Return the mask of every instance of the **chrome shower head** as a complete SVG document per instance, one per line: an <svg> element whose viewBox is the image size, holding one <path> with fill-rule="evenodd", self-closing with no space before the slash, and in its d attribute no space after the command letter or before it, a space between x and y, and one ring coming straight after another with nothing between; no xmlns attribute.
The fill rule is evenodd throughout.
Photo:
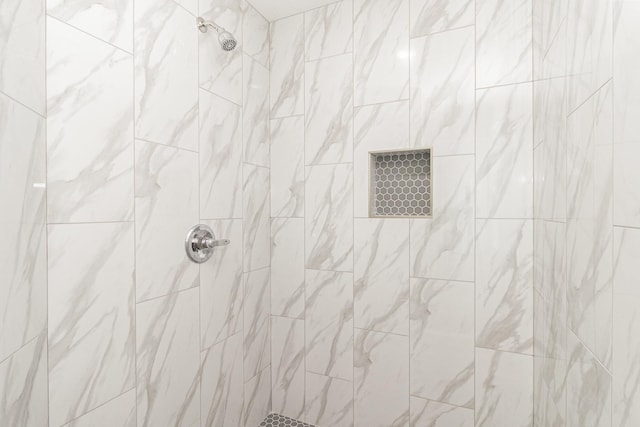
<svg viewBox="0 0 640 427"><path fill-rule="evenodd" d="M199 29L202 33L206 33L209 27L213 28L218 34L218 40L223 50L228 51L234 50L237 45L237 42L234 36L228 31L213 22L205 21L202 17L198 17L196 22Z"/></svg>

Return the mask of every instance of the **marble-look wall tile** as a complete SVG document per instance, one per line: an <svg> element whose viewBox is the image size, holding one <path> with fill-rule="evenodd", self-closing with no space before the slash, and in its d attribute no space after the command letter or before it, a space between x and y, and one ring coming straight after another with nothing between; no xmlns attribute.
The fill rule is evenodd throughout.
<svg viewBox="0 0 640 427"><path fill-rule="evenodd" d="M476 75L477 87L486 87L524 82L532 79L532 0L513 0L509 1L493 0L477 0L476 5Z"/></svg>
<svg viewBox="0 0 640 427"><path fill-rule="evenodd" d="M411 219L410 251L411 255L411 276L416 277L466 281L474 281L474 219L474 156L465 155L460 156L434 157L433 162L433 219Z"/></svg>
<svg viewBox="0 0 640 427"><path fill-rule="evenodd" d="M411 279L410 346L410 395L464 407L473 408L474 386L474 288L472 283L450 282L438 280Z"/></svg>
<svg viewBox="0 0 640 427"><path fill-rule="evenodd" d="M433 427L473 427L474 423L474 410L450 405L411 396L410 401L410 427L417 427L426 426Z"/></svg>
<svg viewBox="0 0 640 427"><path fill-rule="evenodd" d="M533 354L533 224L531 220L477 220L476 258L476 345L481 347L527 354Z"/></svg>
<svg viewBox="0 0 640 427"><path fill-rule="evenodd" d="M271 410L271 371L268 367L245 383L244 388L244 394L245 398L244 403L245 427L249 427L258 426L265 417Z"/></svg>
<svg viewBox="0 0 640 427"><path fill-rule="evenodd" d="M477 218L531 218L533 214L533 138L532 115L532 84L526 83L482 90L477 95L476 144L477 155L476 168L477 191Z"/></svg>
<svg viewBox="0 0 640 427"><path fill-rule="evenodd" d="M351 164L342 164L338 165L326 165L306 167L305 196L305 246L306 268L339 271L353 271L353 168Z"/></svg>
<svg viewBox="0 0 640 427"><path fill-rule="evenodd" d="M351 53L306 63L305 71L305 164L310 165L352 162L353 152L353 59Z"/></svg>
<svg viewBox="0 0 640 427"><path fill-rule="evenodd" d="M476 355L475 406L476 410L475 425L479 427L506 426L516 427L523 426L532 427L533 417L532 393L533 387L533 356L480 348L476 348ZM583 425L592 425L588 423Z"/></svg>
<svg viewBox="0 0 640 427"><path fill-rule="evenodd" d="M242 112L241 107L206 91L200 89L199 108L200 119L199 147L200 181L200 218L240 218L242 214Z"/></svg>
<svg viewBox="0 0 640 427"><path fill-rule="evenodd" d="M266 268L244 274L244 299L243 303L244 339L244 378L245 382L257 375L270 364L270 293L270 270Z"/></svg>
<svg viewBox="0 0 640 427"><path fill-rule="evenodd" d="M305 325L306 370L312 372L343 379L352 380L353 376L353 274L327 271L307 270L305 286L306 300Z"/></svg>
<svg viewBox="0 0 640 427"><path fill-rule="evenodd" d="M640 230L631 228L615 227L614 232L614 288L615 294L619 295L623 294L640 296L640 288L638 284L640 276L640 269L637 262L637 258L640 248Z"/></svg>
<svg viewBox="0 0 640 427"><path fill-rule="evenodd" d="M0 25L3 29L0 35L0 56L2 60L0 64L0 91L40 114L44 116L46 109L46 94L45 41L46 37L45 24L45 0L4 0L0 8Z"/></svg>
<svg viewBox="0 0 640 427"><path fill-rule="evenodd" d="M136 427L136 393L135 389L131 389L103 405L63 426L66 427L112 427L116 426L129 427Z"/></svg>
<svg viewBox="0 0 640 427"><path fill-rule="evenodd" d="M268 167L270 163L269 124L269 70L247 55L243 56L243 137L244 161L256 165Z"/></svg>
<svg viewBox="0 0 640 427"><path fill-rule="evenodd" d="M46 295L47 277L46 254L46 209L45 174L46 168L45 149L45 120L33 112L0 93L0 191L3 206L0 212L0 269L0 353L0 362L41 333L46 324Z"/></svg>
<svg viewBox="0 0 640 427"><path fill-rule="evenodd" d="M633 295L618 294L614 295L613 343L614 347L612 371L613 375L613 421L612 426L631 427L640 424L640 342L637 331L640 326L640 293L637 292ZM637 287L639 275L636 275L635 283ZM616 277L615 285L619 284Z"/></svg>
<svg viewBox="0 0 640 427"><path fill-rule="evenodd" d="M326 57L340 55L345 53L352 52L353 46L353 0L344 0L322 7L311 10L304 13L305 27L305 54L306 61L311 61Z"/></svg>
<svg viewBox="0 0 640 427"><path fill-rule="evenodd" d="M354 427L353 406L353 396L354 390L352 382L336 378L329 377L306 372L305 391L306 400L305 409L305 421L319 427Z"/></svg>
<svg viewBox="0 0 640 427"><path fill-rule="evenodd" d="M243 27L242 31L243 41L243 52L251 57L265 67L269 68L269 23L247 0L242 0L243 16Z"/></svg>
<svg viewBox="0 0 640 427"><path fill-rule="evenodd" d="M293 318L304 318L305 296L304 290L305 278L304 255L304 218L272 218L271 225L271 314Z"/></svg>
<svg viewBox="0 0 640 427"><path fill-rule="evenodd" d="M470 0L451 0L444 2L437 0L410 0L411 16L411 36L413 38L458 28L474 25L474 2Z"/></svg>
<svg viewBox="0 0 640 427"><path fill-rule="evenodd" d="M48 359L50 402L50 425L59 426L103 404L133 387L135 383L135 332L132 326L134 322L135 287L134 282L134 232L132 223L108 223L104 224L65 224L49 226L48 247L49 256L48 263L49 278L48 299Z"/></svg>
<svg viewBox="0 0 640 427"><path fill-rule="evenodd" d="M399 101L401 102L386 103L354 108L354 156L353 160L354 174L354 216L361 218L369 217L370 204L369 200L370 152L391 150L396 149L402 150L410 147L409 132L409 101Z"/></svg>
<svg viewBox="0 0 640 427"><path fill-rule="evenodd" d="M198 285L198 266L189 260L184 251L184 239L188 230L198 222L198 179L197 154L188 151L137 140L136 146L136 301L142 301Z"/></svg>
<svg viewBox="0 0 640 427"><path fill-rule="evenodd" d="M614 204L614 225L640 228L640 191L638 187L640 180L640 171L637 164L637 160L640 155L640 143L624 143L615 145L614 150L613 190Z"/></svg>
<svg viewBox="0 0 640 427"><path fill-rule="evenodd" d="M21 348L0 362L0 419L8 426L18 426L49 427L48 416L47 357L47 333L43 330L40 334L27 343Z"/></svg>
<svg viewBox="0 0 640 427"><path fill-rule="evenodd" d="M233 427L243 427L243 401L242 346L242 334L238 333L202 352L201 404L200 425L208 427L226 426Z"/></svg>
<svg viewBox="0 0 640 427"><path fill-rule="evenodd" d="M305 354L305 334L304 320L296 320L272 315L271 319L272 339L272 365L271 370L272 392L272 411L279 414L300 420L304 417L305 394L305 368L304 364Z"/></svg>
<svg viewBox="0 0 640 427"><path fill-rule="evenodd" d="M469 27L411 40L411 143L413 147L433 147L434 154L438 156L457 154L473 154L475 150L474 143L475 96L474 41L474 27Z"/></svg>
<svg viewBox="0 0 640 427"><path fill-rule="evenodd" d="M355 219L354 229L354 327L403 335L409 335L409 220Z"/></svg>
<svg viewBox="0 0 640 427"><path fill-rule="evenodd" d="M354 409L355 426L371 427L406 426L409 421L409 366L407 362L409 355L409 337L360 329L356 328L354 340Z"/></svg>
<svg viewBox="0 0 640 427"><path fill-rule="evenodd" d="M232 242L227 246L218 247L211 259L200 265L200 314L201 348L207 348L229 337L237 332L241 332L243 319L241 310L244 295L242 277L242 220L228 220L204 221L205 224L210 226L218 239L226 238Z"/></svg>
<svg viewBox="0 0 640 427"><path fill-rule="evenodd" d="M220 46L216 32L211 27L207 33L198 32L199 78L200 87L240 105L243 99L242 87L243 81L243 61L242 46L238 46L231 52L225 51ZM239 44L243 42L243 13L240 0L199 0L200 16L221 26L234 35ZM196 28L194 19L190 26Z"/></svg>
<svg viewBox="0 0 640 427"><path fill-rule="evenodd" d="M304 114L304 52L305 48L304 41L304 14L299 14L270 23L270 84L271 118L276 118Z"/></svg>
<svg viewBox="0 0 640 427"><path fill-rule="evenodd" d="M409 0L354 0L354 81L355 105L359 106L363 105L407 99L409 95L409 27Z"/></svg>
<svg viewBox="0 0 640 427"><path fill-rule="evenodd" d="M543 79L566 76L567 52L567 17L569 0L538 0L532 2L533 26L533 63L534 79Z"/></svg>
<svg viewBox="0 0 640 427"><path fill-rule="evenodd" d="M304 213L304 119L303 115L279 119L271 120L271 146L270 152L271 158L270 162L271 172L271 217L303 217Z"/></svg>
<svg viewBox="0 0 640 427"><path fill-rule="evenodd" d="M134 20L135 54L135 92L136 138L193 150L198 149L198 30L195 24L195 17L172 0L136 0ZM220 52L216 39L209 34L203 35L211 43L216 44L207 51Z"/></svg>
<svg viewBox="0 0 640 427"><path fill-rule="evenodd" d="M174 292L167 296L137 304L136 344L137 348L137 426L198 425L200 414L200 359L198 321L198 289L190 289L180 292Z"/></svg>
<svg viewBox="0 0 640 427"><path fill-rule="evenodd" d="M243 167L244 180L243 193L243 225L244 235L243 246L244 272L252 271L269 266L270 260L270 205L269 201L270 177L270 169L245 163Z"/></svg>
<svg viewBox="0 0 640 427"><path fill-rule="evenodd" d="M613 89L615 94L614 101L614 131L616 143L640 142L640 122L636 119L640 114L640 76L633 71L637 65L637 54L640 43L640 31L637 24L640 19L640 3L633 0L615 0L614 5L614 34L613 57Z"/></svg>
<svg viewBox="0 0 640 427"><path fill-rule="evenodd" d="M96 0L83 0L72 2L61 0L48 0L47 5L47 14L119 48L128 52L133 53L133 0L118 0L111 2L103 2Z"/></svg>
<svg viewBox="0 0 640 427"><path fill-rule="evenodd" d="M130 221L133 216L133 93L132 56L50 17L47 21L48 46L47 69L47 142L48 220L53 223L115 221Z"/></svg>

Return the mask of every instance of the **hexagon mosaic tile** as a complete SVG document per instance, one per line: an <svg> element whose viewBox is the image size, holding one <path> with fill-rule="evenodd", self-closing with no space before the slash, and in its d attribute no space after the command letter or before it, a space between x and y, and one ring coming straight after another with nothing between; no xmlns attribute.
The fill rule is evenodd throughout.
<svg viewBox="0 0 640 427"><path fill-rule="evenodd" d="M304 423L300 421L277 414L273 413L268 415L259 427L314 427L313 425Z"/></svg>
<svg viewBox="0 0 640 427"><path fill-rule="evenodd" d="M407 151L372 153L371 166L370 211L371 217L430 217L432 212L431 189L431 167L430 150Z"/></svg>

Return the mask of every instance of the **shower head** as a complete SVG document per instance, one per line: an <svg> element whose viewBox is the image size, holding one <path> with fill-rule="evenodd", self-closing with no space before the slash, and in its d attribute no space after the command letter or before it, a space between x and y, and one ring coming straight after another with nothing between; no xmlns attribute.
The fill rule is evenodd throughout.
<svg viewBox="0 0 640 427"><path fill-rule="evenodd" d="M234 50L237 45L237 42L234 36L228 31L213 22L206 21L201 17L197 17L197 25L199 29L202 33L206 33L209 27L213 28L218 34L218 40L223 50L228 51Z"/></svg>

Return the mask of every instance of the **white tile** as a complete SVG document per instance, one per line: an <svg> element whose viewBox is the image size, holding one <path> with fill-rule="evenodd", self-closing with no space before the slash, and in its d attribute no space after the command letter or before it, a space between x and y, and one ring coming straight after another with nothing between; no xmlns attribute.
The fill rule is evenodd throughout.
<svg viewBox="0 0 640 427"><path fill-rule="evenodd" d="M613 426L628 427L640 424L640 370L638 365L640 360L640 342L637 331L640 326L640 295L627 295L614 295L614 308L613 341L614 349L612 370L613 374L612 392L613 402ZM616 277L615 285L619 284Z"/></svg>
<svg viewBox="0 0 640 427"><path fill-rule="evenodd" d="M251 271L268 266L270 262L270 209L269 202L270 176L269 169L244 163L243 168L244 179L243 194L243 247L244 271Z"/></svg>
<svg viewBox="0 0 640 427"><path fill-rule="evenodd" d="M619 226L640 227L640 191L638 187L640 180L640 172L637 166L637 160L640 153L640 143L629 143L627 144L616 144L614 148L614 168L613 172L614 194L614 223Z"/></svg>
<svg viewBox="0 0 640 427"><path fill-rule="evenodd" d="M442 2L435 0L410 0L411 16L411 37L417 37L472 25L474 24L474 2L470 0L451 0L446 2Z"/></svg>
<svg viewBox="0 0 640 427"><path fill-rule="evenodd" d="M271 363L270 355L270 274L269 269L265 268L244 274L243 326L244 334L244 376L245 382L257 375Z"/></svg>
<svg viewBox="0 0 640 427"><path fill-rule="evenodd" d="M640 296L640 266L637 261L638 254L640 253L640 230L631 228L615 227L613 236L614 242L614 292L619 295L622 294Z"/></svg>
<svg viewBox="0 0 640 427"><path fill-rule="evenodd" d="M439 402L422 399L412 396L410 400L411 411L410 426L415 427L427 426L434 427L473 427L474 423L474 410L445 404Z"/></svg>
<svg viewBox="0 0 640 427"><path fill-rule="evenodd" d="M344 0L334 3L305 12L304 16L305 24L305 44L306 42L305 54L306 61L310 61L326 57L338 55L351 52L353 48L353 41L352 37L353 27L353 0Z"/></svg>
<svg viewBox="0 0 640 427"><path fill-rule="evenodd" d="M305 280L304 253L304 218L271 218L271 314L293 318L304 318L305 300L304 288Z"/></svg>
<svg viewBox="0 0 640 427"><path fill-rule="evenodd" d="M270 411L271 405L271 384L270 369L266 368L260 373L245 383L244 390L245 401L244 406L245 422L244 426L248 427L257 426L267 416Z"/></svg>
<svg viewBox="0 0 640 427"><path fill-rule="evenodd" d="M305 368L304 361L305 357L304 320L291 319L272 315L271 319L272 337L272 364L271 368L272 390L272 411L281 415L300 420L304 417L305 391Z"/></svg>
<svg viewBox="0 0 640 427"><path fill-rule="evenodd" d="M306 405L305 410L305 421L319 427L354 427L353 408L353 382L345 380L319 375L313 373L307 372L305 386Z"/></svg>
<svg viewBox="0 0 640 427"><path fill-rule="evenodd" d="M281 119L271 120L271 159L270 163L271 173L271 217L302 217L304 213L304 130L304 116L294 116Z"/></svg>
<svg viewBox="0 0 640 427"><path fill-rule="evenodd" d="M243 18L243 27L242 31L243 39L243 44L242 46L244 53L250 56L264 66L269 68L269 23L248 1L242 0L242 6L244 11Z"/></svg>
<svg viewBox="0 0 640 427"><path fill-rule="evenodd" d="M65 427L111 427L115 426L130 427L135 427L137 422L136 417L136 389L132 389L119 396L103 405L65 425Z"/></svg>
<svg viewBox="0 0 640 427"><path fill-rule="evenodd" d="M270 84L271 118L276 118L304 114L304 14L299 14L270 23Z"/></svg>
<svg viewBox="0 0 640 427"><path fill-rule="evenodd" d="M566 68L567 60L567 16L569 0L539 0L532 2L533 10L533 62L535 79L542 79L565 76L567 72Z"/></svg>
<svg viewBox="0 0 640 427"><path fill-rule="evenodd" d="M263 66L257 61L244 54L243 61L243 133L244 161L256 165L270 167L270 146L269 139L270 135L269 120L269 70Z"/></svg>
<svg viewBox="0 0 640 427"><path fill-rule="evenodd" d="M640 44L640 30L637 25L640 18L640 3L632 0L618 0L614 2L615 7L614 14L615 18L614 26L613 65L614 115L615 124L614 131L616 143L640 142L640 122L636 119L640 113L640 76L634 70L637 66L637 51Z"/></svg>

